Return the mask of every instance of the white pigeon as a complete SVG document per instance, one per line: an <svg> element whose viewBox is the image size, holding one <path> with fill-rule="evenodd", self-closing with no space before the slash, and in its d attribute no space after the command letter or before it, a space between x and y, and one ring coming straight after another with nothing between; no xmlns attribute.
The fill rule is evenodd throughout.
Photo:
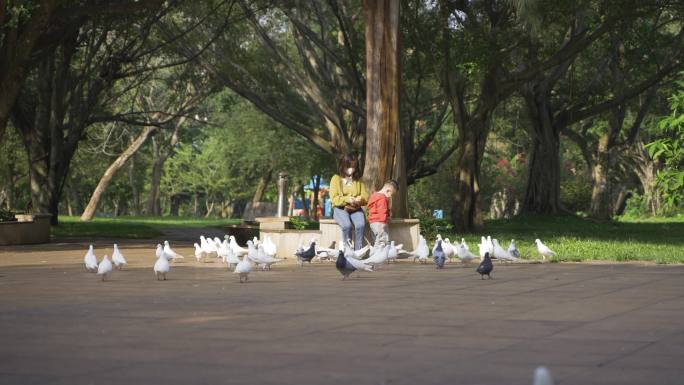
<svg viewBox="0 0 684 385"><path fill-rule="evenodd" d="M359 271L362 270L371 272L373 271L373 267L367 264L363 261L351 256L354 252L353 250L349 248L345 248L344 254L347 261L350 264L356 269Z"/></svg>
<svg viewBox="0 0 684 385"><path fill-rule="evenodd" d="M470 251L470 250L464 238L461 238L461 244L466 250Z"/></svg>
<svg viewBox="0 0 684 385"><path fill-rule="evenodd" d="M387 260L391 246L391 245L387 244L384 248L380 249L373 254L368 258L362 261L366 264L373 266L379 265L383 264Z"/></svg>
<svg viewBox="0 0 684 385"><path fill-rule="evenodd" d="M507 251L513 256L517 258L520 258L520 253L518 250L514 239L512 239L510 243Z"/></svg>
<svg viewBox="0 0 684 385"><path fill-rule="evenodd" d="M546 367L540 366L535 369L533 377L533 385L553 385L553 380L550 373Z"/></svg>
<svg viewBox="0 0 684 385"><path fill-rule="evenodd" d="M157 258L161 257L163 254L163 246L161 244L157 244L155 254Z"/></svg>
<svg viewBox="0 0 684 385"><path fill-rule="evenodd" d="M423 264L427 262L430 252L426 239L420 234L417 249L410 253L413 257L414 263L416 259Z"/></svg>
<svg viewBox="0 0 684 385"><path fill-rule="evenodd" d="M85 267L86 271L91 272L97 272L98 268L98 265L97 258L94 253L94 250L93 245L89 245L89 249L84 258Z"/></svg>
<svg viewBox="0 0 684 385"><path fill-rule="evenodd" d="M542 255L543 261L547 257L556 256L557 254L548 247L542 243L541 239L536 239L535 242L537 246L538 252Z"/></svg>
<svg viewBox="0 0 684 385"><path fill-rule="evenodd" d="M447 262L451 262L451 260L455 255L455 250L448 237L443 240L443 250Z"/></svg>
<svg viewBox="0 0 684 385"><path fill-rule="evenodd" d="M271 236L266 236L263 243L264 248L264 252L269 256L271 257L275 257L277 253L277 247L270 237Z"/></svg>
<svg viewBox="0 0 684 385"><path fill-rule="evenodd" d="M494 249L494 244L492 240L491 236L487 236L487 245L490 251L490 253L493 253Z"/></svg>
<svg viewBox="0 0 684 385"><path fill-rule="evenodd" d="M264 245L260 244L257 248L257 257L254 261L262 265L262 270L271 270L271 265L281 261L281 259L274 258L274 257L266 254L264 249Z"/></svg>
<svg viewBox="0 0 684 385"><path fill-rule="evenodd" d="M157 279L163 278L163 280L166 280L166 275L170 270L170 265L169 260L173 258L162 251L154 266L154 272Z"/></svg>
<svg viewBox="0 0 684 385"><path fill-rule="evenodd" d="M102 277L102 281L105 281L107 274L109 274L112 272L113 268L112 264L107 255L105 255L102 260L99 264L97 270L97 274L101 276Z"/></svg>
<svg viewBox="0 0 684 385"><path fill-rule="evenodd" d="M394 241L391 241L389 247L390 245L387 258L388 263L392 262L396 262L396 261L398 257L398 251Z"/></svg>
<svg viewBox="0 0 684 385"><path fill-rule="evenodd" d="M120 251L117 244L114 244L113 247L114 249L112 255L112 261L114 265L117 269L122 270L123 268L127 263L126 259L124 257Z"/></svg>
<svg viewBox="0 0 684 385"><path fill-rule="evenodd" d="M206 253L204 249L197 243L194 243L195 250L194 254L196 258L197 262L201 262L203 258L204 258L206 257Z"/></svg>
<svg viewBox="0 0 684 385"><path fill-rule="evenodd" d="M238 263L234 271L234 273L239 274L240 279L240 283L243 283L243 277L245 280L245 282L248 281L248 276L251 271L252 267L250 259L247 255L245 255L242 260Z"/></svg>
<svg viewBox="0 0 684 385"><path fill-rule="evenodd" d="M487 252L491 254L489 255L493 254L493 250L490 247L485 237L483 236L482 235L480 244L478 244L480 259L482 260Z"/></svg>
<svg viewBox="0 0 684 385"><path fill-rule="evenodd" d="M519 259L509 254L508 251L502 248L497 239L493 239L492 243L493 243L494 248L493 246L494 255L497 259L501 260L510 261L515 261Z"/></svg>
<svg viewBox="0 0 684 385"><path fill-rule="evenodd" d="M163 252L173 260L178 259L183 259L184 257L176 252L171 248L169 243L168 241L164 241L164 247Z"/></svg>
<svg viewBox="0 0 684 385"><path fill-rule="evenodd" d="M205 238L202 234L200 237L200 247L203 252L204 252L204 256L209 256L215 253L217 254L217 250L216 246L212 240Z"/></svg>
<svg viewBox="0 0 684 385"><path fill-rule="evenodd" d="M479 257L470 252L463 244L464 243L462 243L454 245L455 253L456 251L456 256L459 258L462 263L469 263L476 259L479 259Z"/></svg>
<svg viewBox="0 0 684 385"><path fill-rule="evenodd" d="M227 263L229 269L235 267L240 261L240 260L235 254L229 246L227 241L224 241L225 246L226 244L227 253L226 253L222 255L224 263Z"/></svg>
<svg viewBox="0 0 684 385"><path fill-rule="evenodd" d="M231 235L229 238L230 240L230 246L232 249L234 254L239 257L242 256L246 255L248 251L247 249L239 246L236 241L235 237Z"/></svg>

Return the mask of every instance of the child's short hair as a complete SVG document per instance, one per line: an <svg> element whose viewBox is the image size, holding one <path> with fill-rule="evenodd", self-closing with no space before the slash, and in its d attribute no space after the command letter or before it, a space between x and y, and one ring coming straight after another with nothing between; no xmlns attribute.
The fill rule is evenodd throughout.
<svg viewBox="0 0 684 385"><path fill-rule="evenodd" d="M390 179L384 182L383 188L385 186L389 186L393 187L395 191L398 191L399 189L399 184L396 180L392 179Z"/></svg>

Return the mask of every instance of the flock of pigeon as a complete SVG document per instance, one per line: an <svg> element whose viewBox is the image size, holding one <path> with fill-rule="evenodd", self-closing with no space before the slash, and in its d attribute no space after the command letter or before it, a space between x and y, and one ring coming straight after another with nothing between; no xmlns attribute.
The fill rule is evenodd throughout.
<svg viewBox="0 0 684 385"><path fill-rule="evenodd" d="M478 255L473 254L463 238L460 243L451 243L449 239L437 236L431 251L426 240L421 234L416 250L410 251L403 250L403 244L396 245L393 240L387 245L366 246L357 251L353 249L350 242L334 242L327 248L318 246L314 237L306 248L301 242L294 254L302 267L305 262L311 263L313 260L334 262L344 281L355 271L373 271L382 264L395 262L400 259L410 259L414 262L427 263L430 256L437 269L442 269L446 263L451 262L456 258L462 263L480 262L476 270L482 279L486 276L491 279L491 274L494 268L492 258L502 261L517 261L521 256L513 239L506 250L499 244L498 240L483 236L478 246ZM239 274L240 283L248 281L254 264L264 270L270 270L272 265L283 260L277 257L277 245L267 236L262 240L255 238L247 242L246 248L238 245L234 236L226 235L223 241L217 237L212 239L200 236L200 243L194 243L195 257L199 263L209 258L218 258L237 274ZM106 254L99 263L91 244L84 258L85 268L88 272L97 273L103 281L115 268L121 270L128 263L115 243L111 261ZM168 241L164 245L158 244L155 252L157 260L153 268L157 280L164 280L171 267L171 262L185 258L172 249ZM543 260L547 257L557 254L536 238L537 249Z"/></svg>

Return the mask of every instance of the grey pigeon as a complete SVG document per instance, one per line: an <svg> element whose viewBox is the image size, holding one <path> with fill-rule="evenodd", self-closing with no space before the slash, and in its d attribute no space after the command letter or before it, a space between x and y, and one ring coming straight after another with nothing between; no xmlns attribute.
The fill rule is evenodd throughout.
<svg viewBox="0 0 684 385"><path fill-rule="evenodd" d="M516 258L520 258L520 253L518 250L514 239L512 239L509 246L507 251L508 251L509 254Z"/></svg>
<svg viewBox="0 0 684 385"><path fill-rule="evenodd" d="M316 249L316 244L315 242L311 242L310 246L308 249L301 251L296 252L295 254L300 262L301 267L305 261L311 263L311 260L316 256L315 247Z"/></svg>
<svg viewBox="0 0 684 385"><path fill-rule="evenodd" d="M442 247L442 240L438 238L437 243L437 244L433 250L433 260L437 267L437 269L442 269L444 266L446 260L446 256Z"/></svg>
<svg viewBox="0 0 684 385"><path fill-rule="evenodd" d="M486 252L483 260L478 267L476 271L481 275L481 279L483 279L484 275L487 275L490 280L491 278L491 273L493 270L493 266L494 268L489 252Z"/></svg>
<svg viewBox="0 0 684 385"><path fill-rule="evenodd" d="M344 251L340 250L336 262L336 267L338 271L342 274L343 278L342 280L346 280L352 272L356 271L356 267L355 267L346 259Z"/></svg>

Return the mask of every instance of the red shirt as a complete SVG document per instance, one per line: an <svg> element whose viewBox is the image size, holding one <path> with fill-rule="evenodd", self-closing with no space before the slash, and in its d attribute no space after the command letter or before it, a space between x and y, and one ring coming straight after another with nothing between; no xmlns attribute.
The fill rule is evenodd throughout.
<svg viewBox="0 0 684 385"><path fill-rule="evenodd" d="M368 209L368 223L378 222L389 223L390 211L388 197L384 194L380 192L374 192L370 197L367 205Z"/></svg>

